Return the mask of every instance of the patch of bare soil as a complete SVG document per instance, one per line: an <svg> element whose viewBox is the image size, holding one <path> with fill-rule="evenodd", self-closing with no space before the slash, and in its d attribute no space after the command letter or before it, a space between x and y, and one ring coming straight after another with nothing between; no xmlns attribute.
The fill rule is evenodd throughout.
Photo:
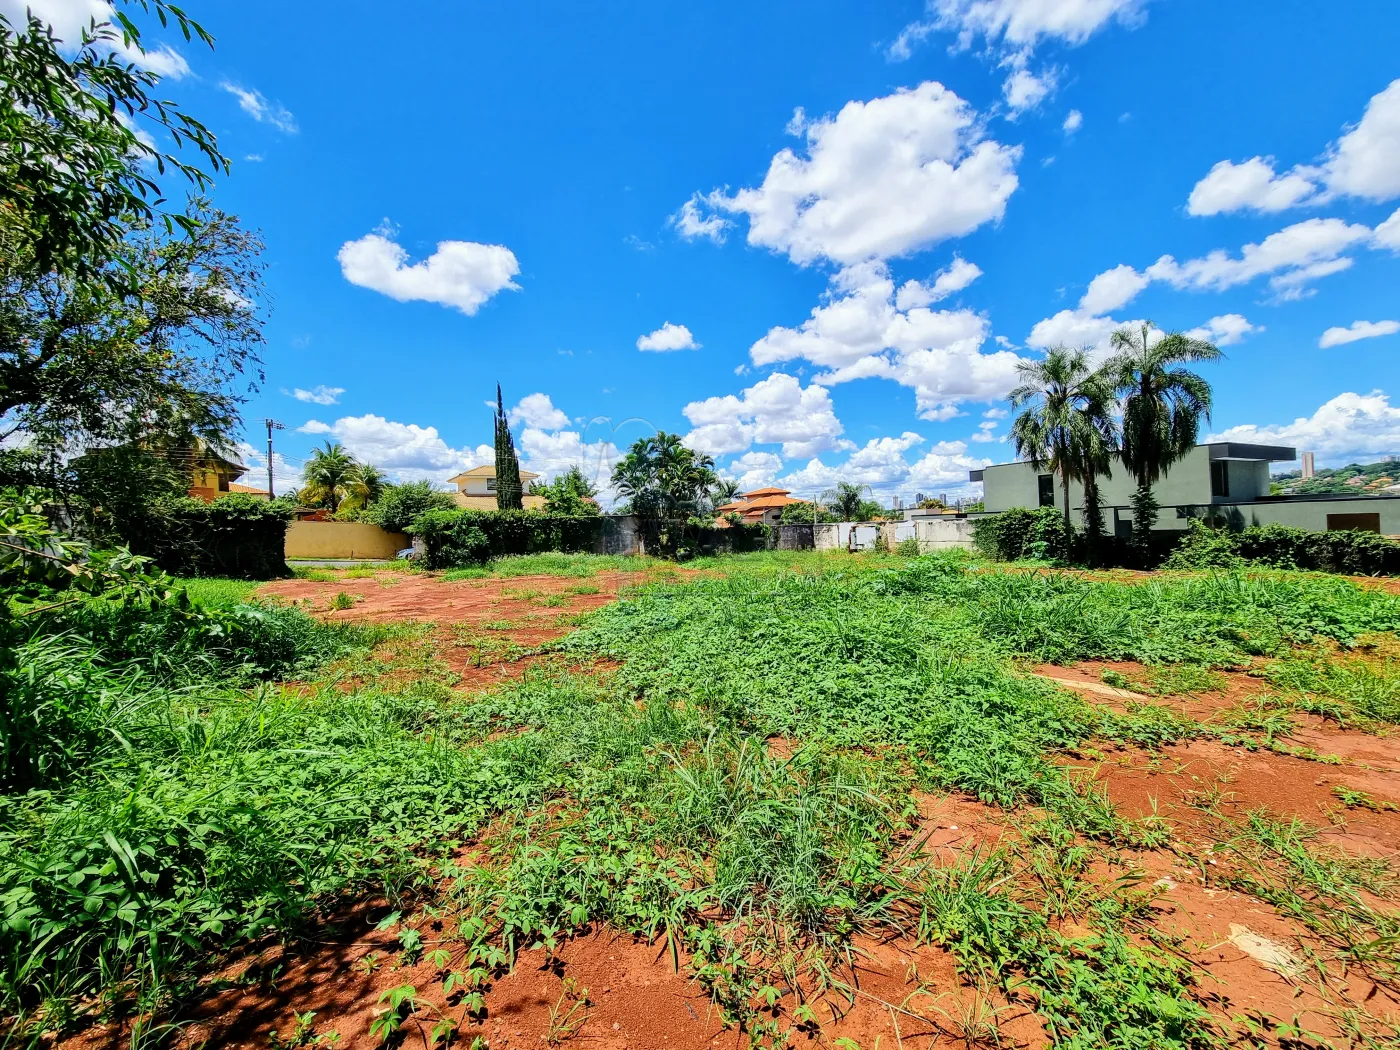
<svg viewBox="0 0 1400 1050"><path fill-rule="evenodd" d="M439 577L410 573L381 573L372 578L344 578L332 581L292 580L276 581L259 588L258 595L301 604L309 613L331 620L362 622L428 622L435 625L433 635L441 663L459 676L458 688L476 692L522 676L537 657L529 651L565 635L571 618L615 601L622 591L645 580L646 573L604 572L591 577L525 576L508 578L446 581ZM352 600L349 609L333 609L332 602L342 593Z"/></svg>

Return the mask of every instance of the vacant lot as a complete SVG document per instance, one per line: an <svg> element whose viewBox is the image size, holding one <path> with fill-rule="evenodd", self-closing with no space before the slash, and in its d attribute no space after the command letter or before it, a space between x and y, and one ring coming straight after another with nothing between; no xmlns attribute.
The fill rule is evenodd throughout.
<svg viewBox="0 0 1400 1050"><path fill-rule="evenodd" d="M65 1001L75 1046L129 1040L133 1015L113 1004L157 980L147 1037L214 1046L421 1044L676 1047L781 1042L842 1048L1015 1045L1146 1047L1385 1045L1400 1017L1400 883L1393 863L1399 843L1400 597L1346 580L1292 572L1107 578L939 558L763 554L673 568L569 558L447 578L395 571L324 571L255 592L322 618L374 624L358 646L265 687L168 702L201 747L111 761L100 786L59 790L62 805L100 802L113 789L139 800L153 763L181 798L218 782L238 785L237 807L150 817L152 898L161 894L160 854L185 850L191 821L258 824L256 849L234 828L205 856L198 915L160 930L192 947L158 962L130 943ZM206 585L211 601L244 598Z"/></svg>

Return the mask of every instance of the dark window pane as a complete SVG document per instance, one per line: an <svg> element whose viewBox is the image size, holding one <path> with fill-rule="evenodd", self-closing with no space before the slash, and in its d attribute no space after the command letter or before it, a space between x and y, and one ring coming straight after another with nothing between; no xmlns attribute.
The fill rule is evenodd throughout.
<svg viewBox="0 0 1400 1050"><path fill-rule="evenodd" d="M1049 474L1038 475L1038 488L1039 506L1055 506L1054 483L1054 476Z"/></svg>
<svg viewBox="0 0 1400 1050"><path fill-rule="evenodd" d="M1223 460L1210 463L1211 473L1211 492L1213 498L1228 498L1230 494L1228 474L1228 462Z"/></svg>

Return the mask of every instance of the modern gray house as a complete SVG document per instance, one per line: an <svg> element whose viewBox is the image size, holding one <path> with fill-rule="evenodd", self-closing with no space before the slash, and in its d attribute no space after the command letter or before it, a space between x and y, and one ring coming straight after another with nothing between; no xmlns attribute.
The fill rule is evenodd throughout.
<svg viewBox="0 0 1400 1050"><path fill-rule="evenodd" d="M1298 457L1295 448L1234 442L1198 444L1154 486L1154 494L1161 508L1156 529L1183 531L1192 518L1236 531L1249 526L1276 523L1319 531L1354 529L1400 536L1400 497L1367 495L1270 495L1270 463L1295 461ZM970 480L983 482L985 512L993 513L1017 507L1065 506L1065 496L1059 477L1025 462L1012 462L970 471ZM1115 535L1128 536L1133 518L1130 501L1136 483L1121 464L1115 464L1111 477L1098 479L1105 529ZM1083 525L1083 487L1073 480L1068 491L1072 518Z"/></svg>

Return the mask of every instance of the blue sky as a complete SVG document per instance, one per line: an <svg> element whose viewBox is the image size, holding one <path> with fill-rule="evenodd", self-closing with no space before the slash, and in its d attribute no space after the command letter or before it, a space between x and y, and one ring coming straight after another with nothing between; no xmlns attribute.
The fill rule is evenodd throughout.
<svg viewBox="0 0 1400 1050"><path fill-rule="evenodd" d="M778 481L805 495L847 478L886 494L972 494L967 469L1012 458L1004 414L1017 363L1056 342L1103 347L1115 324L1149 318L1166 329L1204 329L1228 356L1205 371L1217 392L1212 432L1315 449L1321 464L1400 452L1400 294L1400 7L1380 1L1322 6L1305 0L938 0L880 4L878 3L416 5L224 3L188 6L218 39L214 52L177 42L164 89L212 127L235 165L214 200L262 231L268 246L267 384L246 415L282 419L278 488L289 487L312 445L330 438L403 478L444 478L489 456L490 399L501 382L526 466L551 474L575 462L604 477L617 450L657 427L684 434L748 486ZM42 0L57 27L102 0Z"/></svg>

